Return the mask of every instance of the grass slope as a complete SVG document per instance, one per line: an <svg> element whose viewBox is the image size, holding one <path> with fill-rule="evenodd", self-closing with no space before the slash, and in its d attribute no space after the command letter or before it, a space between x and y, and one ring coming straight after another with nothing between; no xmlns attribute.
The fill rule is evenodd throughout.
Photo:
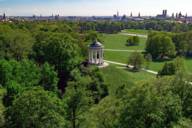
<svg viewBox="0 0 192 128"><path fill-rule="evenodd" d="M102 73L103 72L106 83L107 84L111 87L109 87L109 92L110 94L114 94L118 87L125 84L126 82L126 85L130 87L139 82L143 82L153 79L155 79L155 76L151 74L141 71L142 72L131 72L127 70L129 69L124 68L114 65L110 64L111 65L107 67L103 69L102 68Z"/></svg>
<svg viewBox="0 0 192 128"><path fill-rule="evenodd" d="M104 42L105 49L114 49L129 50L143 50L145 48L145 44L146 40L145 38L140 38L140 41L139 46L126 46L126 42L129 36L117 34L103 34L103 39L102 39Z"/></svg>

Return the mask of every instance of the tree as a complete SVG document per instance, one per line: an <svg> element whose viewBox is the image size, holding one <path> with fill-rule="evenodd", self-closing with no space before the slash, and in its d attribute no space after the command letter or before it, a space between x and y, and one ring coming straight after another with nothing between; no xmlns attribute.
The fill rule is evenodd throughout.
<svg viewBox="0 0 192 128"><path fill-rule="evenodd" d="M146 67L144 68L148 69L150 65L150 64L152 61L152 56L149 52L149 54L146 54L145 57Z"/></svg>
<svg viewBox="0 0 192 128"><path fill-rule="evenodd" d="M66 120L70 122L69 125L70 127L75 128L79 127L80 123L81 124L84 117L84 115L87 110L91 105L93 102L91 98L87 96L88 94L85 87L83 85L88 82L86 78L85 80L77 82L70 82L66 89L66 91L64 95L64 100L63 98L65 105L66 103L65 111L66 109Z"/></svg>
<svg viewBox="0 0 192 128"><path fill-rule="evenodd" d="M27 90L20 94L14 101L12 106L7 109L6 114L6 126L10 128L17 128L15 127L24 128L34 127L37 128L61 128L65 127L66 123L65 119L64 118L65 112L63 108L63 105L60 99L59 99L54 95L49 92L42 90L44 89L38 88L29 89L31 90Z"/></svg>
<svg viewBox="0 0 192 128"><path fill-rule="evenodd" d="M23 90L22 86L17 83L18 82L13 81L9 81L7 84L6 88L6 92L3 98L4 105L7 107L12 105L12 103L15 99L17 94L18 95Z"/></svg>
<svg viewBox="0 0 192 128"><path fill-rule="evenodd" d="M162 76L167 75L174 75L176 72L176 67L173 62L169 62L171 63L165 63L161 71L158 72L158 75Z"/></svg>
<svg viewBox="0 0 192 128"><path fill-rule="evenodd" d="M175 51L175 46L173 42L172 41L171 37L170 37L167 35L166 35L159 33L153 33L149 35L146 45L146 52L151 54L153 58L154 59L158 59L162 60L162 59L174 57L176 52Z"/></svg>
<svg viewBox="0 0 192 128"><path fill-rule="evenodd" d="M103 82L103 77L100 72L98 68L94 67L85 67L82 65L81 67L72 71L73 80L69 82L65 92L64 97L64 103L66 104L67 118L66 116L67 120L72 123L70 123L73 128L79 127L83 124L86 117L85 114L87 113L89 108L95 104L98 104L104 97L108 95L108 91L105 84Z"/></svg>
<svg viewBox="0 0 192 128"><path fill-rule="evenodd" d="M40 56L43 58L40 63L48 62L50 64L55 67L55 70L58 71L59 83L59 90L60 88L63 94L65 88L67 84L67 82L70 78L70 72L80 64L81 57L80 50L78 47L76 40L71 37L71 36L67 34L63 34L55 33L57 34L52 34L46 39L42 41L42 44L37 42L35 43L34 48L34 57L36 61L40 60L39 57Z"/></svg>
<svg viewBox="0 0 192 128"><path fill-rule="evenodd" d="M159 71L158 75L162 76L167 75L173 75L180 72L185 72L185 67L184 60L182 58L178 57L174 60L174 61L169 63L165 63L161 71Z"/></svg>
<svg viewBox="0 0 192 128"><path fill-rule="evenodd" d="M85 117L86 117L85 122L82 126L81 124L82 127L89 128L112 128L118 126L118 119L119 119L122 106L122 102L119 102L122 100L115 98L117 97L112 96L108 96L103 99L102 99L100 103L92 107L91 108L86 114Z"/></svg>
<svg viewBox="0 0 192 128"><path fill-rule="evenodd" d="M0 75L1 75L0 79L0 83L2 86L6 86L8 82L13 81L14 81L20 84L24 87L27 86L31 86L38 85L40 77L40 71L36 64L33 62L29 60L23 60L19 62L14 60L8 60L10 61L4 60L0 60Z"/></svg>
<svg viewBox="0 0 192 128"><path fill-rule="evenodd" d="M136 71L140 70L143 63L144 63L144 59L142 54L138 52L134 52L132 53L131 53L130 57L129 55L128 65L132 65L133 66L133 70Z"/></svg>
<svg viewBox="0 0 192 128"><path fill-rule="evenodd" d="M190 119L185 118L181 118L181 119L171 127L176 128L190 128L192 125L192 120Z"/></svg>
<svg viewBox="0 0 192 128"><path fill-rule="evenodd" d="M128 125L129 127L130 128L155 128L166 127L170 127L173 122L177 122L182 116L182 111L181 102L180 98L176 95L172 93L167 83L170 83L170 79L165 78L167 79L160 79L155 82L134 87L123 97L123 102L124 106L125 106L120 114L119 125L119 127L123 128L127 128Z"/></svg>
<svg viewBox="0 0 192 128"><path fill-rule="evenodd" d="M13 59L13 58L17 60L26 59L31 54L32 50L33 43L34 41L32 37L29 33L28 31L19 30L15 29L16 30L11 30L4 34L5 32L2 33L0 37L0 47L2 55L1 53L0 57L1 55L1 58L9 59ZM0 32L1 34L1 30Z"/></svg>
<svg viewBox="0 0 192 128"><path fill-rule="evenodd" d="M192 118L192 92L191 94L192 88L192 84L190 83L191 79L191 76L184 74L186 73L179 72L174 78L170 85L171 85L172 92L177 95L178 95L182 102L180 103L182 103L182 107L183 115L187 118Z"/></svg>
<svg viewBox="0 0 192 128"><path fill-rule="evenodd" d="M47 63L45 63L41 68L41 79L39 83L40 85L44 87L45 90L56 92L57 90L58 81L57 72L54 71L54 68Z"/></svg>
<svg viewBox="0 0 192 128"><path fill-rule="evenodd" d="M139 45L139 41L140 41L138 36L129 36L128 40L127 41L127 46L132 46Z"/></svg>

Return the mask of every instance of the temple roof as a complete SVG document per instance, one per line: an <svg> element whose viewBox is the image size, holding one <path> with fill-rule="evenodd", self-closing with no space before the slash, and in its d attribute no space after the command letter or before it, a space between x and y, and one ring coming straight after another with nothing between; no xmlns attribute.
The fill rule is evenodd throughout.
<svg viewBox="0 0 192 128"><path fill-rule="evenodd" d="M93 43L89 45L89 47L94 48L99 48L104 46L99 42L96 40L94 41L93 42Z"/></svg>

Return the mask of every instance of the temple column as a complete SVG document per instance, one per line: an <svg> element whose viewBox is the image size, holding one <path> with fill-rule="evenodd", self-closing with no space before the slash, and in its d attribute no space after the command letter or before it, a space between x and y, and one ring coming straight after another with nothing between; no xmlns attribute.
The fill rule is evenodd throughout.
<svg viewBox="0 0 192 128"><path fill-rule="evenodd" d="M91 54L89 53L91 53L90 49L88 53L89 57L89 60L88 60L90 64L91 60Z"/></svg>
<svg viewBox="0 0 192 128"><path fill-rule="evenodd" d="M102 64L102 50L100 48L99 55L99 64Z"/></svg>
<svg viewBox="0 0 192 128"><path fill-rule="evenodd" d="M101 51L102 60L102 64L104 62L103 57L104 59L103 54L103 48Z"/></svg>
<svg viewBox="0 0 192 128"><path fill-rule="evenodd" d="M97 50L95 50L95 64L97 64Z"/></svg>

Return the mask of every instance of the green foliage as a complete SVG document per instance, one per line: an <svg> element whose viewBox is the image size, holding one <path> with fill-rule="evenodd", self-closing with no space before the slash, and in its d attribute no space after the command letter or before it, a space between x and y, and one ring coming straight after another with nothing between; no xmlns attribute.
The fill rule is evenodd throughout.
<svg viewBox="0 0 192 128"><path fill-rule="evenodd" d="M127 46L135 46L139 45L139 43L140 41L138 36L130 36L127 41Z"/></svg>
<svg viewBox="0 0 192 128"><path fill-rule="evenodd" d="M150 64L152 61L152 56L149 52L149 54L146 54L144 58L145 58L146 66L145 68L148 69L150 65Z"/></svg>
<svg viewBox="0 0 192 128"><path fill-rule="evenodd" d="M5 113L4 112L6 108L5 107L3 104L3 98L6 90L4 88L0 87L0 128L3 128L5 121L5 116L4 118L5 114L4 116Z"/></svg>
<svg viewBox="0 0 192 128"><path fill-rule="evenodd" d="M167 75L174 75L176 72L176 67L173 62L169 62L171 63L165 63L161 71L158 72L158 75L162 76Z"/></svg>
<svg viewBox="0 0 192 128"><path fill-rule="evenodd" d="M38 85L40 74L40 72L36 64L35 65L32 61L26 60L20 61L20 62L13 60L8 61L4 60L0 60L0 69L3 69L1 70L0 71L1 77L0 82L2 86L6 86L8 82L13 81L15 81L25 87L25 86L29 86Z"/></svg>
<svg viewBox="0 0 192 128"><path fill-rule="evenodd" d="M78 81L80 82L71 82L69 83L64 96L64 102L66 106L65 108L66 112L66 118L69 123L69 127L75 128L79 126L84 118L84 114L91 105L93 103L92 98L87 95L89 95L85 87L83 86L87 85L88 79L82 79Z"/></svg>
<svg viewBox="0 0 192 128"><path fill-rule="evenodd" d="M105 98L100 102L100 103L94 106L89 110L85 116L86 116L86 118L85 123L80 127L91 128L112 128L116 126L117 126L119 117L120 116L121 104L120 100L113 96L109 96Z"/></svg>
<svg viewBox="0 0 192 128"><path fill-rule="evenodd" d="M7 84L6 89L7 90L5 96L4 94L3 102L4 100L4 105L7 107L11 105L13 104L11 103L15 100L16 96L17 95L23 90L22 86L17 83L18 82L13 81L9 81Z"/></svg>
<svg viewBox="0 0 192 128"><path fill-rule="evenodd" d="M4 30L0 25L0 52L1 50L0 58L10 59L15 58L13 59L20 60L25 58L29 58L28 57L32 51L32 46L34 41L32 37L28 31L21 30L17 29L14 30L9 28L8 30Z"/></svg>
<svg viewBox="0 0 192 128"><path fill-rule="evenodd" d="M141 128L145 128L170 127L172 123L173 122L177 122L182 115L182 111L181 102L180 98L172 93L167 85L168 80L164 79L163 79L151 84L145 84L141 86L137 86L130 91L124 98L123 103L125 106L122 111L121 114L119 125L119 127L123 128L127 128L128 125L129 127L130 128L136 128L134 127Z"/></svg>
<svg viewBox="0 0 192 128"><path fill-rule="evenodd" d="M84 87L85 87L88 92L89 90L89 97L91 97L94 102L94 103L98 103L102 98L108 95L108 91L107 86L104 82L103 74L102 74L98 68L93 66L94 67L86 67L82 65L81 65L79 69L76 69L71 72L71 76L73 76L74 81L76 81L77 82L82 80L83 78L86 82L87 81L84 85Z"/></svg>
<svg viewBox="0 0 192 128"><path fill-rule="evenodd" d="M177 52L179 55L183 55L184 56L189 54L189 56L192 49L192 41L191 43L192 37L191 39L192 32L190 31L191 32L180 33L174 34L172 38L174 43L175 43L176 48Z"/></svg>
<svg viewBox="0 0 192 128"><path fill-rule="evenodd" d="M129 57L128 64L133 66L133 70L136 71L140 70L142 65L144 62L144 58L142 54L138 52L133 52Z"/></svg>
<svg viewBox="0 0 192 128"><path fill-rule="evenodd" d="M0 73L1 77L0 78L0 82L2 86L6 87L7 91L7 92L4 98L4 104L7 106L11 105L16 95L24 89L30 87L32 87L41 85L46 90L57 92L57 83L58 81L57 74L54 70L49 64L45 63L42 67L43 68L38 67L34 62L27 60L23 60L19 62L14 60L7 61L5 60L0 60L0 70L1 68Z"/></svg>
<svg viewBox="0 0 192 128"><path fill-rule="evenodd" d="M191 119L181 118L183 119L180 119L177 123L173 125L173 128L191 128L192 124L192 123Z"/></svg>
<svg viewBox="0 0 192 128"><path fill-rule="evenodd" d="M65 127L66 123L65 119L64 118L65 112L63 109L63 105L60 99L57 98L57 97L50 93L40 88L35 88L22 92L13 103L13 105L7 109L6 114L6 126L10 128L17 128L15 127L24 128L34 127L37 128L61 128Z"/></svg>
<svg viewBox="0 0 192 128"><path fill-rule="evenodd" d="M185 72L184 60L182 58L178 57L174 60L174 61L169 63L165 63L162 69L162 70L159 71L158 75L162 76L167 75L173 75L179 72Z"/></svg>
<svg viewBox="0 0 192 128"><path fill-rule="evenodd" d="M56 93L58 81L57 74L54 70L53 66L52 68L48 63L45 63L41 68L41 79L39 83L39 84L43 86L45 90L51 91L55 91Z"/></svg>
<svg viewBox="0 0 192 128"><path fill-rule="evenodd" d="M191 76L189 76L183 73L178 73L175 77L171 84L173 93L177 94L180 98L182 102L182 108L184 116L187 117L192 118L192 92L191 94L192 89L192 85L190 81L191 81Z"/></svg>
<svg viewBox="0 0 192 128"><path fill-rule="evenodd" d="M175 51L175 46L173 42L172 41L171 37L168 36L164 34L158 33L152 33L150 34L149 34L146 46L146 52L151 54L154 60L155 59L159 59L161 60L167 57L169 58L174 57L176 52Z"/></svg>

